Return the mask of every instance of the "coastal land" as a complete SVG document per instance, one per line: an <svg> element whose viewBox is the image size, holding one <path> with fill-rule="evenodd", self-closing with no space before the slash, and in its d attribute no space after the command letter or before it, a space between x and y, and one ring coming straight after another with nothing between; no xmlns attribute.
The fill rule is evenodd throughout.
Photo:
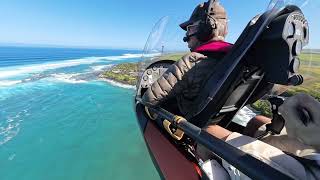
<svg viewBox="0 0 320 180"><path fill-rule="evenodd" d="M137 83L138 63L124 63L116 65L106 70L98 76L101 78L108 80L114 81L118 83L134 86Z"/></svg>
<svg viewBox="0 0 320 180"><path fill-rule="evenodd" d="M100 78L113 81L119 83L127 85L135 86L137 82L138 72L141 67L140 67L139 63L123 63L114 66L106 70L99 75ZM177 53L173 54L167 54L156 58L159 60L172 60L176 61L180 59L185 53Z"/></svg>
<svg viewBox="0 0 320 180"><path fill-rule="evenodd" d="M301 63L300 68L300 72L304 77L304 82L301 86L289 87L285 86L283 87L284 91L283 95L288 97L300 93L305 93L310 95L320 101L320 53L304 53L299 56ZM101 73L99 77L103 79L109 80L126 85L135 86L137 82L138 72L139 68L140 68L138 63L123 63L114 66L108 69ZM267 100L259 100L250 106L255 110L266 116L272 116L270 105ZM164 60L166 59L173 60L178 60L182 57L184 53L177 54L170 54L159 57L160 60Z"/></svg>

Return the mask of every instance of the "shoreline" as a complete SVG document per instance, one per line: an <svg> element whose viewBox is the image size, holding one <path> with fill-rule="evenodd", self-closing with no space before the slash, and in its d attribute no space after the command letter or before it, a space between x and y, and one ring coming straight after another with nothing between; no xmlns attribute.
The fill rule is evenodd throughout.
<svg viewBox="0 0 320 180"><path fill-rule="evenodd" d="M130 85L131 84L126 84L122 82L117 81L112 79L104 78L106 77L99 77L98 80L106 82L114 86L115 86L127 89L131 89L136 90L136 86Z"/></svg>

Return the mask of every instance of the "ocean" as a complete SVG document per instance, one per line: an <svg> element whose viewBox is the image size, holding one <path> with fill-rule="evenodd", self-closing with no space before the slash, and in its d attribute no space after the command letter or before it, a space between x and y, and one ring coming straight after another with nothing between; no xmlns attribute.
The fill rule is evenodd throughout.
<svg viewBox="0 0 320 180"><path fill-rule="evenodd" d="M97 76L101 71L115 64L126 62L134 62L140 60L141 52L129 50L106 50L53 48L8 47L0 47L0 180L63 180L144 179L159 179L157 172L151 161L138 126L133 109L133 102L134 90L126 86L122 87L99 80Z"/></svg>

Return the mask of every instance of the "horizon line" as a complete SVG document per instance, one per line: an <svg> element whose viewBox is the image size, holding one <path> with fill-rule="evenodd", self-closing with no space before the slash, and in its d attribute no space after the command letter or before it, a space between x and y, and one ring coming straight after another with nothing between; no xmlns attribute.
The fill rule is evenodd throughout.
<svg viewBox="0 0 320 180"><path fill-rule="evenodd" d="M71 48L78 49L101 49L126 50L133 50L142 51L143 48L139 48L123 47L119 47L101 46L93 46L75 45L68 45L50 44L38 44L20 43L8 43L0 42L0 47L26 47L43 48L68 48L73 49Z"/></svg>
<svg viewBox="0 0 320 180"><path fill-rule="evenodd" d="M67 45L49 44L38 44L20 43L1 43L0 41L0 47L21 47L40 48L61 48L80 49L86 49L101 50L105 49L114 50L130 50L139 51L143 51L143 48L139 48L121 47L100 46L92 46L74 45ZM320 51L320 49L318 48L307 48L309 49L304 49L301 51L309 51L311 50Z"/></svg>

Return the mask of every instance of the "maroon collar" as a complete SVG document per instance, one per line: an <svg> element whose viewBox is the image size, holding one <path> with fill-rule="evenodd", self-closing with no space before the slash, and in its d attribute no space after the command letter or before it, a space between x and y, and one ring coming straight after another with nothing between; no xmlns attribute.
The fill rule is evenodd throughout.
<svg viewBox="0 0 320 180"><path fill-rule="evenodd" d="M210 42L209 42L198 47L193 51L196 52L200 52L198 53L205 52L213 52L224 53L228 53L231 49L233 45L234 44L227 43L229 42L219 41L212 41Z"/></svg>

